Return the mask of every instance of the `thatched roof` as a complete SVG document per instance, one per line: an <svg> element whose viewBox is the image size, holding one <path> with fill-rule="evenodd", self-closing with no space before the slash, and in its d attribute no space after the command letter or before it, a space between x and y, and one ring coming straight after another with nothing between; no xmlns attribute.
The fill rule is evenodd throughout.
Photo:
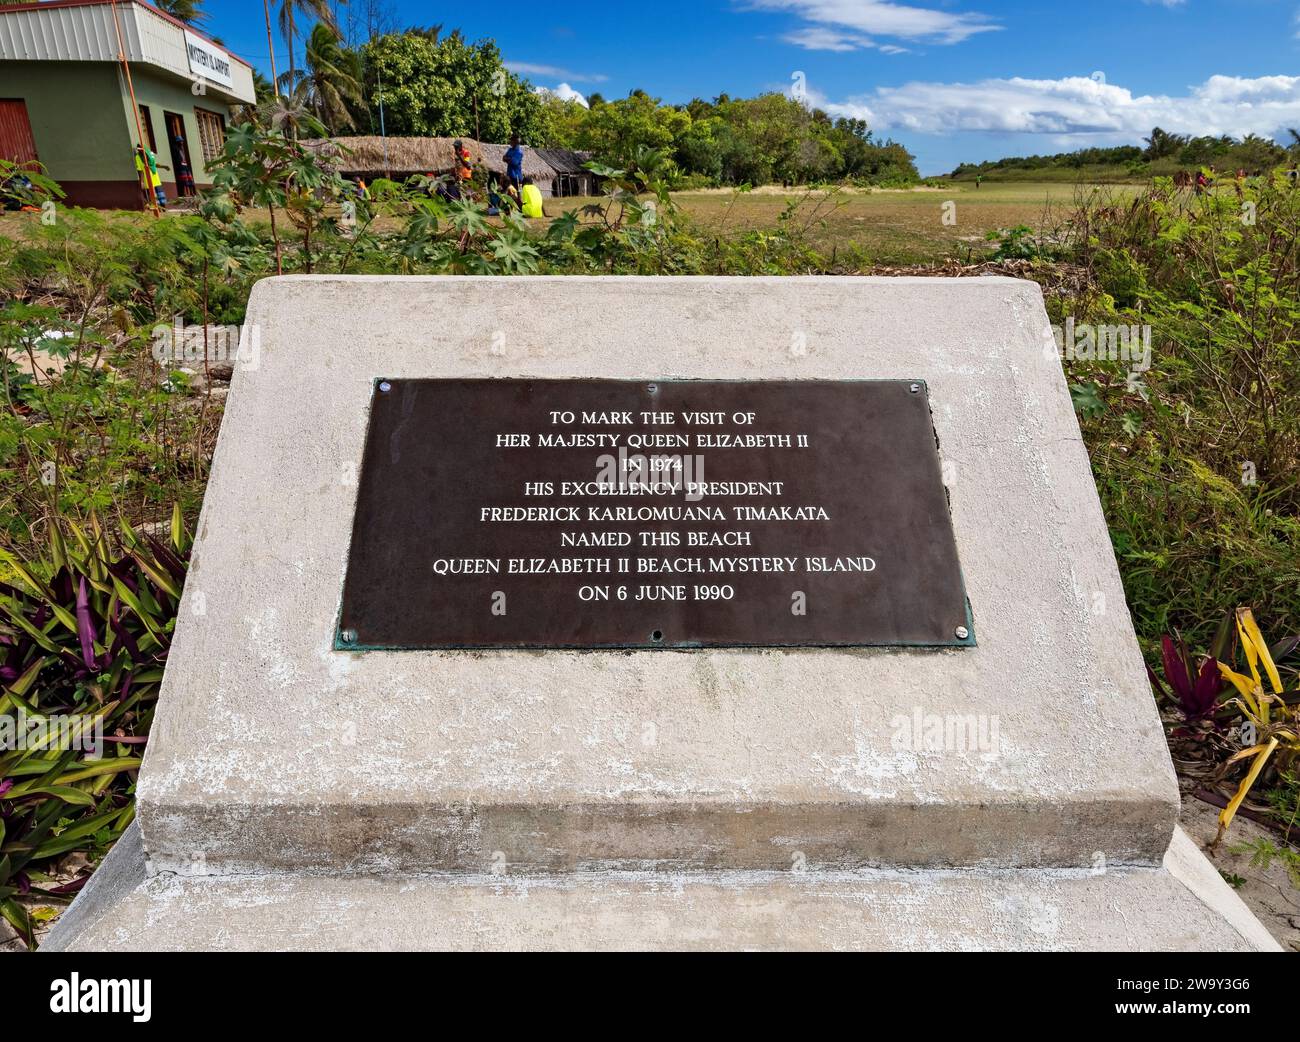
<svg viewBox="0 0 1300 1042"><path fill-rule="evenodd" d="M523 176L538 181L551 181L556 175L556 171L539 155L539 151L528 146L523 146L524 157L523 164ZM483 158L489 172L504 176L506 169L504 155L510 146L505 144L481 143Z"/></svg>
<svg viewBox="0 0 1300 1042"><path fill-rule="evenodd" d="M575 174L591 173L586 171L583 164L591 160L591 153L564 149L537 149L540 157L558 173Z"/></svg>
<svg viewBox="0 0 1300 1042"><path fill-rule="evenodd" d="M333 139L303 142L306 146L321 153L339 173L367 177L392 175L402 177L412 174L448 173L454 168L453 143L456 139L448 137L356 136L340 136ZM559 149L536 149L524 145L523 175L539 182L551 181L558 173L584 173L583 165L590 157L590 153ZM509 145L477 142L469 138L461 138L475 166L485 165L489 172L504 176L506 167L504 157Z"/></svg>
<svg viewBox="0 0 1300 1042"><path fill-rule="evenodd" d="M304 144L320 152L341 173L361 176L426 174L450 172L454 167L453 143L456 139L447 137L341 136L329 140L309 141ZM477 165L483 162L483 147L471 139L461 138L470 153L472 162Z"/></svg>

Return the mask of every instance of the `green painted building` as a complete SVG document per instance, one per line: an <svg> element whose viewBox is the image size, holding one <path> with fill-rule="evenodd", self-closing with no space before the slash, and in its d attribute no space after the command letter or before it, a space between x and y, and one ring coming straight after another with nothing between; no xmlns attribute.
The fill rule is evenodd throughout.
<svg viewBox="0 0 1300 1042"><path fill-rule="evenodd" d="M169 202L212 183L206 162L221 150L231 106L255 100L251 67L211 40L141 0L52 0L0 8L0 157L39 165L64 188L69 205L138 209L146 205L135 163L135 146L140 140L157 155L158 173ZM126 58L129 79L119 55Z"/></svg>

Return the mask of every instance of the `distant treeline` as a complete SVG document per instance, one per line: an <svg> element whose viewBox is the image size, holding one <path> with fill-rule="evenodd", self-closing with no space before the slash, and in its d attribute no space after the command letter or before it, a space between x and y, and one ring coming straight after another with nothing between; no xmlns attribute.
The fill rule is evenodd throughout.
<svg viewBox="0 0 1300 1042"><path fill-rule="evenodd" d="M1243 170L1251 174L1261 173L1282 164L1300 159L1300 132L1288 131L1292 140L1289 148L1267 138L1252 134L1239 139L1227 135L1195 137L1169 133L1158 127L1144 141L1147 147L1123 146L1107 148L1088 148L1065 153L1006 158L976 164L966 163L959 165L950 176L955 179L972 179L978 176L992 180L1033 179L1054 175L1098 174L1108 172L1122 176L1141 177L1212 166L1221 171Z"/></svg>
<svg viewBox="0 0 1300 1042"><path fill-rule="evenodd" d="M380 133L380 117L388 135L469 137L503 143L515 132L530 146L587 150L604 163L624 166L653 151L659 173L680 186L854 181L872 184L907 184L919 180L912 154L896 142L876 139L865 121L832 116L776 91L749 98L720 97L671 106L639 89L618 100L591 94L586 104L535 90L531 82L507 69L495 42L468 42L457 32L443 33L440 27L381 33L349 48L329 25L320 22L305 39L305 66L281 75L281 87L317 117L331 134Z"/></svg>
<svg viewBox="0 0 1300 1042"><path fill-rule="evenodd" d="M546 101L548 124L543 134L550 145L588 150L617 162L632 161L642 148L664 150L672 157L681 175L694 183L723 185L852 181L867 184L910 184L919 179L912 154L893 140L877 140L864 120L833 117L776 91L751 98L732 98L724 93L711 101L696 98L686 105L667 105L637 89L626 98L609 100L593 93L588 108L551 98Z"/></svg>

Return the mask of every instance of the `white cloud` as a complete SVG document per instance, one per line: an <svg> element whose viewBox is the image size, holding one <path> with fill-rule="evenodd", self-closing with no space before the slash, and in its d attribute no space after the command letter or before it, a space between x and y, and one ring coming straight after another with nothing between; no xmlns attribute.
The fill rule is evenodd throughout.
<svg viewBox="0 0 1300 1042"><path fill-rule="evenodd" d="M1143 0L1143 3L1150 5L1154 4L1168 8L1172 8L1180 6L1185 3L1185 0Z"/></svg>
<svg viewBox="0 0 1300 1042"><path fill-rule="evenodd" d="M781 38L786 42L811 50L821 50L839 52L845 52L865 48L871 48L876 45L870 38L858 34L844 33L830 28L809 26L786 34Z"/></svg>
<svg viewBox="0 0 1300 1042"><path fill-rule="evenodd" d="M815 103L833 115L848 115L866 119L876 129L935 134L968 131L1051 135L1063 145L1089 143L1098 139L1135 140L1157 125L1171 132L1194 134L1273 134L1288 125L1300 125L1300 76L1268 76L1249 78L1215 75L1181 95L1134 95L1128 88L1087 77L1069 77L1053 80L1017 78L983 80L972 83L913 82L897 87L884 87L837 102L819 97Z"/></svg>
<svg viewBox="0 0 1300 1042"><path fill-rule="evenodd" d="M565 82L561 82L555 88L535 87L534 92L540 95L555 97L562 101L569 102L574 102L585 108L589 108L589 104L585 96Z"/></svg>
<svg viewBox="0 0 1300 1042"><path fill-rule="evenodd" d="M812 24L790 36L811 32L828 33L823 39L838 39L840 46L815 48L835 50L853 49L854 38L879 36L947 44L958 43L977 33L999 29L982 14L954 12L914 6L889 0L747 0L748 9L789 12ZM792 39L801 46L808 46L797 39Z"/></svg>
<svg viewBox="0 0 1300 1042"><path fill-rule="evenodd" d="M815 26L807 26L786 34L781 38L785 41L808 50L819 50L837 52L847 52L862 49L876 49L885 54L907 53L907 49L893 44L878 44L869 37L859 33L845 32L825 27Z"/></svg>
<svg viewBox="0 0 1300 1042"><path fill-rule="evenodd" d="M510 71L520 75L531 75L576 82L584 82L599 83L608 81L608 76L603 74L590 74L576 73L557 66L524 62L505 61L504 65Z"/></svg>

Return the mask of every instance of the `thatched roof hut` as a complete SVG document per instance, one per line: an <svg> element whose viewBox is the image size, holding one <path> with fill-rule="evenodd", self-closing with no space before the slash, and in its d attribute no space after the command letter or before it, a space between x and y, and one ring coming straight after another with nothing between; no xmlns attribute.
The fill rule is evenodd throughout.
<svg viewBox="0 0 1300 1042"><path fill-rule="evenodd" d="M539 156L558 173L579 174L590 173L584 169L584 164L591 159L591 153L566 149L544 149L536 149Z"/></svg>
<svg viewBox="0 0 1300 1042"><path fill-rule="evenodd" d="M523 166L523 177L532 179L542 191L544 195L549 195L551 184L557 173L541 156L539 151L528 146L523 146L524 157ZM510 146L506 144L481 143L482 155L488 171L504 178L506 168L504 155Z"/></svg>
<svg viewBox="0 0 1300 1042"><path fill-rule="evenodd" d="M451 172L454 167L453 143L456 139L448 137L342 136L327 140L303 142L308 146L322 153L338 171L346 176L374 177L385 176L400 178L415 174L434 174ZM483 147L470 138L461 138L471 155L471 161L476 165L483 163Z"/></svg>
<svg viewBox="0 0 1300 1042"><path fill-rule="evenodd" d="M583 165L592 158L591 153L564 149L539 149L538 154L555 170L554 196L589 196L598 194L600 179Z"/></svg>
<svg viewBox="0 0 1300 1042"><path fill-rule="evenodd" d="M454 170L453 137L342 136L303 143L319 153L340 173L349 177L373 178L383 176L400 180L414 174L446 174ZM536 149L524 145L523 175L534 181L544 196L592 195L597 193L599 178L582 168L590 154L560 149ZM470 138L460 138L471 155L471 162L504 179L506 168L504 156L509 145L477 142Z"/></svg>

